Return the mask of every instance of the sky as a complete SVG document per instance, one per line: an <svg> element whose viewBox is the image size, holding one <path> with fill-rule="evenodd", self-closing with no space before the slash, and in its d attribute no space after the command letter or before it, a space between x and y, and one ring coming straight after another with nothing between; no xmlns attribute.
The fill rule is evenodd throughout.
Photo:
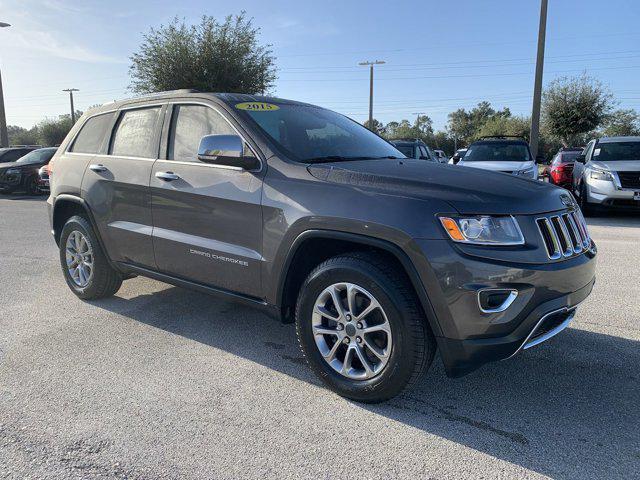
<svg viewBox="0 0 640 480"><path fill-rule="evenodd" d="M260 42L272 45L279 75L272 93L280 97L309 102L339 111L361 122L368 118L369 72L357 62L380 59L387 63L375 69L374 117L383 122L406 119L413 121L418 113L430 115L437 129L445 128L448 113L459 108L470 108L485 99L497 109L508 106L514 114L529 115L531 108L540 0L473 0L369 1L192 0L172 1L112 0L0 0L0 20L13 26L0 29L0 63L8 124L30 127L45 117L52 117L69 112L69 100L65 88L79 88L74 98L77 109L133 96L130 90L129 58L139 48L145 32L178 17L195 24L203 14L219 18L245 10L261 29ZM560 76L578 76L584 72L602 82L613 93L621 108L640 108L640 2L636 0L549 0L544 84Z"/></svg>

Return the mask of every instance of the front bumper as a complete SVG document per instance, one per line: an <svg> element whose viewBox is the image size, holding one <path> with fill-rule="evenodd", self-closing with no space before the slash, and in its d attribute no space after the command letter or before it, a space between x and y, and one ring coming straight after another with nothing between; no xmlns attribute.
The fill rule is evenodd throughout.
<svg viewBox="0 0 640 480"><path fill-rule="evenodd" d="M640 209L640 200L634 199L636 192L640 192L640 189L628 189L622 188L617 180L612 181L606 180L596 180L588 178L585 182L586 186L587 200L588 203L598 205L604 207L610 207L631 208Z"/></svg>
<svg viewBox="0 0 640 480"><path fill-rule="evenodd" d="M595 249L567 260L540 264L504 262L469 256L446 240L417 240L418 245L425 258L424 264L419 267L419 273L429 297L437 322L436 337L443 361L448 374L455 377L468 373L488 362L509 358L522 349L528 348L557 334L568 325L577 305L589 296L595 282ZM492 312L483 311L479 304L479 292L486 289L513 290L518 294L505 310Z"/></svg>

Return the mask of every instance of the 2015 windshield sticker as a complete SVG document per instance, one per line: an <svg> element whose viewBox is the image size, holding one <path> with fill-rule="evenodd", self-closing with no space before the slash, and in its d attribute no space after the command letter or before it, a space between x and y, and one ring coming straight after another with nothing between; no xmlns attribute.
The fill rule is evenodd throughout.
<svg viewBox="0 0 640 480"><path fill-rule="evenodd" d="M278 110L280 106L273 104L261 102L242 102L244 103L239 103L234 106L238 109L252 111L271 111Z"/></svg>

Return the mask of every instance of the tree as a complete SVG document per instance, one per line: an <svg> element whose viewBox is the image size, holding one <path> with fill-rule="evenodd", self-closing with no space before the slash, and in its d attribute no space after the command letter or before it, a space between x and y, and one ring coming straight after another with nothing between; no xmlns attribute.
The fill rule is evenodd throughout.
<svg viewBox="0 0 640 480"><path fill-rule="evenodd" d="M36 126L29 129L13 125L9 125L7 128L9 143L9 145L33 145L38 143L38 132Z"/></svg>
<svg viewBox="0 0 640 480"><path fill-rule="evenodd" d="M585 75L576 78L562 77L552 81L543 93L542 104L542 111L544 127L549 134L560 139L565 146L569 146L578 140L580 136L597 128L606 120L613 106L613 96L599 81Z"/></svg>
<svg viewBox="0 0 640 480"><path fill-rule="evenodd" d="M614 111L605 121L602 133L606 136L635 136L640 135L640 115L634 110L630 109Z"/></svg>
<svg viewBox="0 0 640 480"><path fill-rule="evenodd" d="M385 132L385 126L381 122L374 118L370 127L369 122L369 120L366 120L363 125L368 129L373 131L379 135L383 135Z"/></svg>
<svg viewBox="0 0 640 480"><path fill-rule="evenodd" d="M148 93L185 88L192 88L203 91L231 92L256 94L265 92L272 87L276 78L275 59L269 45L260 45L258 39L260 29L253 26L252 19L247 19L244 11L235 16L230 15L221 23L211 16L203 16L200 23L196 25L189 25L175 17L168 26L161 25L158 29L153 28L146 34L138 52L131 57L130 74L132 78L132 89L138 93Z"/></svg>
<svg viewBox="0 0 640 480"><path fill-rule="evenodd" d="M36 126L38 134L37 136L39 144L47 146L55 146L61 144L73 125L72 123L70 114L64 114L66 115L61 115L56 119L46 119L42 121ZM78 118L82 115L82 111L76 111L76 118Z"/></svg>
<svg viewBox="0 0 640 480"><path fill-rule="evenodd" d="M494 110L489 102L483 101L468 112L463 108L450 113L448 116L448 130L451 136L456 137L461 144L468 144L479 135L478 133L486 122L494 118L507 118L511 116L510 110L506 107L502 110L498 111Z"/></svg>
<svg viewBox="0 0 640 480"><path fill-rule="evenodd" d="M404 119L399 122L389 122L384 129L386 137L390 139L402 139L409 138L413 139L418 138L428 143L428 141L433 135L432 119L426 115L419 115L412 125L408 120Z"/></svg>
<svg viewBox="0 0 640 480"><path fill-rule="evenodd" d="M516 116L509 116L495 115L490 118L480 127L475 136L477 138L488 136L495 136L502 135L522 137L528 141L530 134L530 119L526 117Z"/></svg>

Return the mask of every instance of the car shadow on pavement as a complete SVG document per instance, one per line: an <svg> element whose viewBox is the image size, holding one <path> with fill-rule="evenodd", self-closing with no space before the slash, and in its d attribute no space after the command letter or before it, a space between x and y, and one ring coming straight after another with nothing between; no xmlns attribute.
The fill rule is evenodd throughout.
<svg viewBox="0 0 640 480"><path fill-rule="evenodd" d="M640 225L640 213L622 212L609 212L611 213L587 217L586 219L588 226L622 227L627 227L638 228Z"/></svg>
<svg viewBox="0 0 640 480"><path fill-rule="evenodd" d="M553 340L506 361L493 363L461 379L446 378L441 362L437 357L431 370L408 392L388 402L375 405L353 404L370 412L554 478L627 477L640 466L640 431L638 417L640 398L640 344L632 340L571 328ZM175 287L169 287L156 293L137 296L129 299L118 297L92 302L96 306L148 325L236 355L317 386L322 384L311 372L298 349L293 326L280 324L251 308Z"/></svg>

